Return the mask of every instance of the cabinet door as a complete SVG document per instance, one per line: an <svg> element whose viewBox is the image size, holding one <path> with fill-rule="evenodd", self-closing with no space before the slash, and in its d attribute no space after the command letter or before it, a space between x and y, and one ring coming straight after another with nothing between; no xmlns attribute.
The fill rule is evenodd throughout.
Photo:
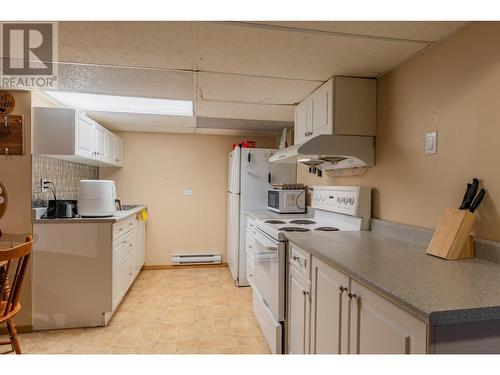
<svg viewBox="0 0 500 375"><path fill-rule="evenodd" d="M125 292L124 283L124 271L123 267L125 259L126 249L127 243L124 238L120 238L114 242L113 247L112 288L112 305L114 310L117 307Z"/></svg>
<svg viewBox="0 0 500 375"><path fill-rule="evenodd" d="M322 134L333 134L333 118L332 114L333 108L333 102L332 98L333 94L333 80L329 80L311 95L312 126L312 136L316 136Z"/></svg>
<svg viewBox="0 0 500 375"><path fill-rule="evenodd" d="M123 166L123 143L122 139L116 136L115 137L115 164L118 166Z"/></svg>
<svg viewBox="0 0 500 375"><path fill-rule="evenodd" d="M245 247L247 263L246 272L247 279L252 287L253 285L254 278L255 272L255 265L254 252L255 240L252 231L251 226L247 225L245 240Z"/></svg>
<svg viewBox="0 0 500 375"><path fill-rule="evenodd" d="M78 113L76 123L76 135L75 154L79 156L91 159L94 158L94 150L95 146L94 141L94 121L87 117L82 113Z"/></svg>
<svg viewBox="0 0 500 375"><path fill-rule="evenodd" d="M145 221L137 221L136 225L135 248L135 276L139 273L142 267L145 263Z"/></svg>
<svg viewBox="0 0 500 375"><path fill-rule="evenodd" d="M310 324L310 282L307 280L290 265L289 279L288 282L289 287L287 325L288 325L288 354L309 354Z"/></svg>
<svg viewBox="0 0 500 375"><path fill-rule="evenodd" d="M302 143L309 137L309 133L312 129L311 119L312 115L310 105L310 99L306 98L305 100L297 105L295 109L295 114L294 137L294 144L298 144Z"/></svg>
<svg viewBox="0 0 500 375"><path fill-rule="evenodd" d="M347 292L349 284L349 278L320 260L313 258L312 263L312 281L311 334L311 354L347 354L348 350L348 305Z"/></svg>
<svg viewBox="0 0 500 375"><path fill-rule="evenodd" d="M106 162L107 162L111 164L115 164L115 136L112 132L106 131L106 141L105 158Z"/></svg>
<svg viewBox="0 0 500 375"><path fill-rule="evenodd" d="M351 291L351 321L350 354L426 354L427 333L426 324L415 318L388 301L356 282L352 280Z"/></svg>
<svg viewBox="0 0 500 375"><path fill-rule="evenodd" d="M95 155L96 159L101 160L106 160L106 148L107 144L106 139L106 129L97 123L94 122L95 151Z"/></svg>

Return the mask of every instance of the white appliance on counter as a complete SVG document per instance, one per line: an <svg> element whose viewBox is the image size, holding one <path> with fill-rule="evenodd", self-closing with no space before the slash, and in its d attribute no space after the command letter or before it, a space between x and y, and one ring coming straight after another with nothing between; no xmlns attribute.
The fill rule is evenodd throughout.
<svg viewBox="0 0 500 375"><path fill-rule="evenodd" d="M267 204L267 208L273 212L282 213L306 213L306 204L305 200L306 190L304 189L273 189L268 189Z"/></svg>
<svg viewBox="0 0 500 375"><path fill-rule="evenodd" d="M254 313L265 338L270 348L273 353L284 353L286 332L284 332L286 299L285 293L287 258L287 242L284 236L286 232L323 232L368 230L371 211L371 188L359 186L315 186L313 190L311 205L314 209L314 217L289 219L261 219L255 221L255 229L253 233L253 276L252 281Z"/></svg>
<svg viewBox="0 0 500 375"><path fill-rule="evenodd" d="M116 207L115 203L116 199L116 193L115 182L110 180L80 180L78 196L78 214L82 217L110 217L114 215L116 211Z"/></svg>
<svg viewBox="0 0 500 375"><path fill-rule="evenodd" d="M227 261L233 278L238 286L249 286L246 271L246 264L245 241L246 219L245 211L251 209L267 209L267 192L272 183L294 183L296 178L296 166L291 164L285 165L272 165L266 160L277 150L267 149L261 149L236 147L229 155L228 174L228 195L227 250Z"/></svg>

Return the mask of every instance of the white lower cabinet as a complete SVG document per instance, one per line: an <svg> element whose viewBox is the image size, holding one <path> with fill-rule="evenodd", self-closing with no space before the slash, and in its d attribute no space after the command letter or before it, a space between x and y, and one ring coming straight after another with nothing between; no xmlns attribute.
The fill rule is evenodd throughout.
<svg viewBox="0 0 500 375"><path fill-rule="evenodd" d="M311 269L304 273L295 262L299 254L307 252L290 243L290 257L287 290L288 305L286 322L287 336L287 353L293 354L424 354L427 350L427 328L426 324L333 267L312 256Z"/></svg>
<svg viewBox="0 0 500 375"><path fill-rule="evenodd" d="M415 318L362 285L352 280L351 291L351 312L350 353L355 354L425 354L427 345L426 324Z"/></svg>
<svg viewBox="0 0 500 375"><path fill-rule="evenodd" d="M310 322L310 281L303 276L292 266L290 267L288 282L289 290L288 298L289 298L287 319L288 337L288 354L309 354Z"/></svg>
<svg viewBox="0 0 500 375"><path fill-rule="evenodd" d="M348 348L349 301L347 297L347 293L349 286L349 277L331 267L325 263L313 257L312 264L312 297L311 320L311 354L348 354Z"/></svg>
<svg viewBox="0 0 500 375"><path fill-rule="evenodd" d="M113 264L112 291L113 311L114 311L126 293L140 271L144 264L145 256L145 226L143 221L138 221L136 217L113 224L114 239L113 244Z"/></svg>

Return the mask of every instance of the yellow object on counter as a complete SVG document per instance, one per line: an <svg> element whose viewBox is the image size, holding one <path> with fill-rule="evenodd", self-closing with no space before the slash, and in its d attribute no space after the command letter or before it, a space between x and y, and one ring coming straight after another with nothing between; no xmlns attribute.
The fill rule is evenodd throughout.
<svg viewBox="0 0 500 375"><path fill-rule="evenodd" d="M142 221L146 221L148 218L148 214L146 209L142 209L138 214L138 220Z"/></svg>

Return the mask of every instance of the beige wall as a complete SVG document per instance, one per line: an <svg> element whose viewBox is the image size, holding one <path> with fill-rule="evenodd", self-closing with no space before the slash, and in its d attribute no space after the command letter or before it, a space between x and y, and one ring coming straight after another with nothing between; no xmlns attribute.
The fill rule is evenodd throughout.
<svg viewBox="0 0 500 375"><path fill-rule="evenodd" d="M24 145L24 156L14 156L7 158L0 156L0 180L4 185L8 194L8 206L4 217L0 219L0 230L10 233L32 233L31 214L31 101L29 92L12 91L16 101L15 108L11 114L24 116L24 132L25 136ZM16 326L31 326L32 323L31 318L32 313L31 308L31 265L24 282L21 300L22 310L15 319Z"/></svg>
<svg viewBox="0 0 500 375"><path fill-rule="evenodd" d="M309 184L370 185L375 188L373 207L373 217L430 228L435 228L444 207L459 207L468 180L475 176L481 178L488 192L479 212L476 234L480 238L500 240L500 52L498 46L500 23L477 23L468 26L447 40L435 46L424 54L409 61L378 81L378 108L376 166L361 177L310 177L303 166L299 166L299 180ZM438 131L438 155L424 156L424 136L426 131Z"/></svg>
<svg viewBox="0 0 500 375"><path fill-rule="evenodd" d="M240 142L243 137L214 135L141 133L137 132L118 133L124 141L124 167L120 169L112 168L100 168L100 178L116 180L117 194L124 203L133 202L148 204L149 219L147 223L146 249L146 265L162 265L171 264L171 255L177 253L198 253L210 251L222 253L225 259L226 235L226 216L227 170L228 156L232 144ZM262 148L273 147L275 143L274 138L249 137L257 141L257 146ZM193 196L183 196L184 189L192 189Z"/></svg>

